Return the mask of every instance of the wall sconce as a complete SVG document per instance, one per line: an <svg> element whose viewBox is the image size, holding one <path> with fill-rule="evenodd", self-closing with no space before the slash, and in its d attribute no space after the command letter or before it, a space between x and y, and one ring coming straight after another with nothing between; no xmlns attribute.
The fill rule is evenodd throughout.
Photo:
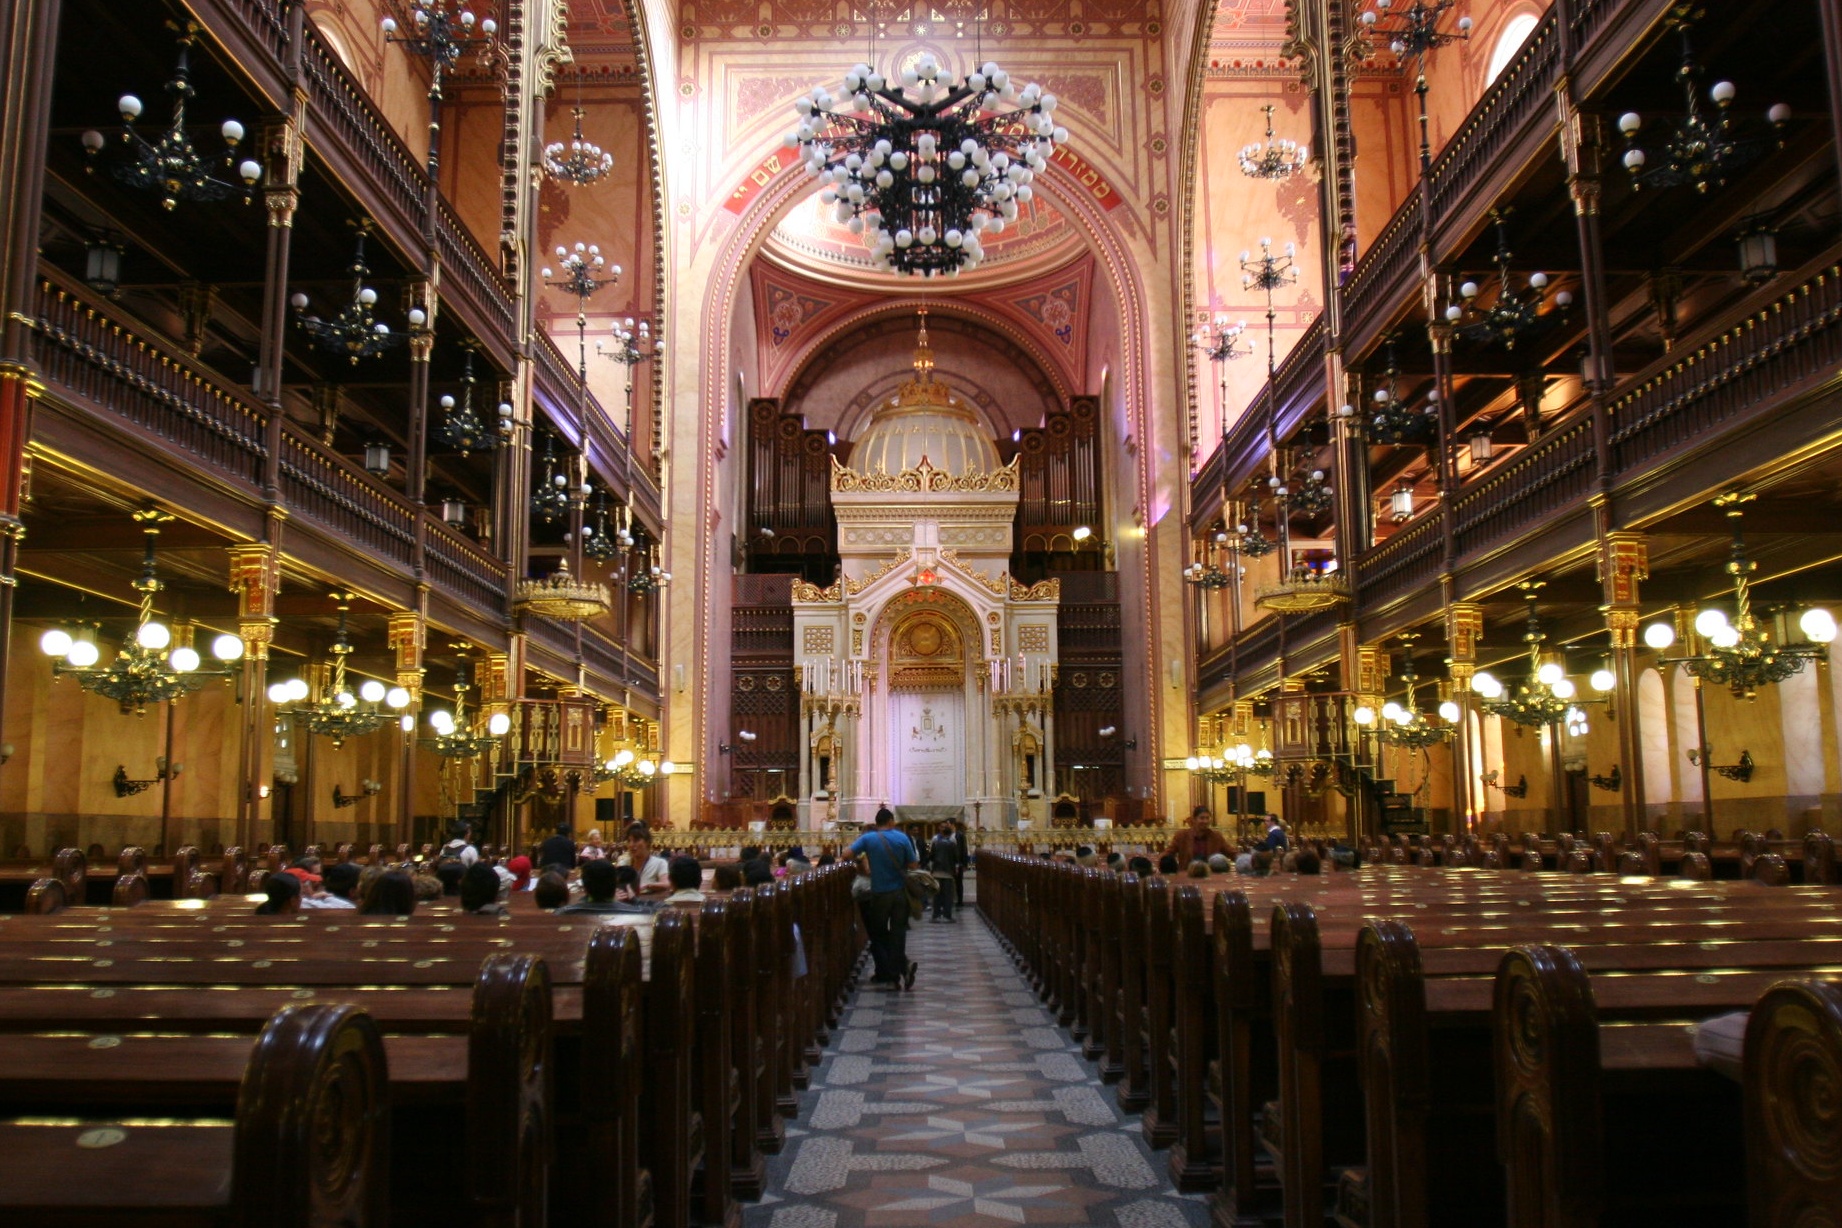
<svg viewBox="0 0 1842 1228"><path fill-rule="evenodd" d="M1414 513L1414 497L1411 485L1403 481L1390 496L1390 506L1392 518L1396 523L1402 523L1411 518Z"/></svg>
<svg viewBox="0 0 1842 1228"><path fill-rule="evenodd" d="M738 741L745 743L752 743L756 741L758 736L754 731L744 729L737 732ZM735 747L728 743L719 743L719 753L727 755L733 754Z"/></svg>
<svg viewBox="0 0 1842 1228"><path fill-rule="evenodd" d="M363 466L368 473L380 478L388 475L391 465L390 450L388 444L380 442L372 442L365 445Z"/></svg>
<svg viewBox="0 0 1842 1228"><path fill-rule="evenodd" d="M0 765L7 763L15 752L15 745L9 742L7 743L0 743Z"/></svg>
<svg viewBox="0 0 1842 1228"><path fill-rule="evenodd" d="M280 786L291 786L299 783L300 777L297 771L290 769L275 772L273 776L274 784Z"/></svg>
<svg viewBox="0 0 1842 1228"><path fill-rule="evenodd" d="M182 765L177 763L169 765L164 756L156 759L156 774L150 779L129 779L124 765L119 766L112 779L116 794L120 798L142 793L156 783L175 779L182 773Z"/></svg>
<svg viewBox="0 0 1842 1228"><path fill-rule="evenodd" d="M1607 791L1618 792L1622 787L1622 779L1621 768L1615 764L1609 776L1594 775L1589 777L1589 783L1593 786Z"/></svg>
<svg viewBox="0 0 1842 1228"><path fill-rule="evenodd" d="M1708 770L1725 778L1741 783L1749 783L1755 766L1754 761L1749 751L1743 749L1737 762L1729 765L1717 765L1712 762L1713 748L1705 746L1699 749L1691 748L1685 753L1692 765L1700 766L1704 757L1708 760Z"/></svg>
<svg viewBox="0 0 1842 1228"><path fill-rule="evenodd" d="M1760 223L1754 222L1741 231L1737 238L1739 265L1744 280L1751 284L1759 285L1769 281L1778 274L1778 261L1775 232Z"/></svg>
<svg viewBox="0 0 1842 1228"><path fill-rule="evenodd" d="M85 283L96 292L110 298L116 297L119 287L122 257L125 250L121 244L111 237L105 235L88 241L85 246Z"/></svg>
<svg viewBox="0 0 1842 1228"><path fill-rule="evenodd" d="M467 510L465 502L459 499L450 498L442 500L441 507L442 521L449 526L457 529L463 527L465 523Z"/></svg>
<svg viewBox="0 0 1842 1228"><path fill-rule="evenodd" d="M1504 785L1499 783L1499 771L1493 770L1480 778L1482 783L1488 788L1496 788L1508 797L1525 798L1528 792L1528 785L1525 775L1519 775L1517 783L1513 785Z"/></svg>
<svg viewBox="0 0 1842 1228"><path fill-rule="evenodd" d="M382 783L374 780L366 779L361 781L362 792L355 794L345 794L340 786L336 785L333 791L333 803L335 808L345 808L357 805L360 802L375 796L382 791Z"/></svg>

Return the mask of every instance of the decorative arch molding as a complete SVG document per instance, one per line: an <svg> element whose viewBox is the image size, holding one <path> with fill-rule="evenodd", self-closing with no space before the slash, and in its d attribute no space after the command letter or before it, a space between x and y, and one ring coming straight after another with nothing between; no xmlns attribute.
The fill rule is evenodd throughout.
<svg viewBox="0 0 1842 1228"><path fill-rule="evenodd" d="M968 669L988 655L983 649L985 636L979 614L973 603L977 599L956 591L962 581L943 574L941 584L925 588L895 587L871 614L869 635L866 641L866 658L879 673L889 663L893 633L924 612L935 614L952 625L958 638L962 662ZM979 604L990 605L989 597Z"/></svg>
<svg viewBox="0 0 1842 1228"><path fill-rule="evenodd" d="M726 440L731 362L730 333L749 264L775 223L797 195L812 190L808 177L789 175L777 178L741 211L738 222L716 249L698 328L699 403L716 411L699 414L697 498L701 526L693 600L694 626L710 627L717 571L728 562L717 527L718 458ZM1050 194L1087 239L1103 282L1114 298L1122 336L1143 343L1153 330L1144 278L1119 228L1131 219L1131 210L1115 223L1069 171L1052 161L1035 185ZM1125 434L1144 441L1153 435L1151 373L1141 343L1124 345L1109 379L1126 411ZM699 703L693 705L697 752L703 759L715 759L711 714L717 697L712 690L712 655L725 649L705 634L697 648ZM1144 604L1141 658L1151 670L1160 659L1155 640L1159 619L1155 550L1142 550L1140 583ZM1138 508L1149 509L1155 487L1154 448L1144 445L1136 449L1135 498ZM1162 753L1162 686L1148 687L1147 763L1158 764ZM1148 782L1153 803L1163 794L1162 773L1153 770Z"/></svg>
<svg viewBox="0 0 1842 1228"><path fill-rule="evenodd" d="M781 396L784 405L803 397L834 364L864 345L897 333L913 332L916 308L927 307L932 331L972 337L990 346L1025 373L1033 387L1046 397L1064 402L1073 394L1053 361L1009 320L988 309L960 302L932 300L919 296L865 306L835 321L809 344L789 370Z"/></svg>

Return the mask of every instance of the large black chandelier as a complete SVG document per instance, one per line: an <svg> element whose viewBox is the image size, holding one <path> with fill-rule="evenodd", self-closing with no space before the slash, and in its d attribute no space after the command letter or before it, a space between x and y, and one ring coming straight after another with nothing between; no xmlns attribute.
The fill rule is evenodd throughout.
<svg viewBox="0 0 1842 1228"><path fill-rule="evenodd" d="M630 592L642 596L656 591L668 585L672 578L671 573L663 568L660 562L657 543L646 546L644 558L630 566L626 586Z"/></svg>
<svg viewBox="0 0 1842 1228"><path fill-rule="evenodd" d="M1258 495L1254 493L1249 500L1246 520L1236 525L1236 546L1239 552L1251 558L1261 558L1277 549L1277 543L1263 534L1260 524L1260 505Z"/></svg>
<svg viewBox="0 0 1842 1228"><path fill-rule="evenodd" d="M1238 544L1236 537L1223 528L1214 533L1210 543L1204 547L1202 558L1192 563L1184 569L1183 576L1186 581L1203 589L1212 591L1227 588L1238 581L1241 571L1237 558ZM1217 564L1218 556L1226 563L1226 568Z"/></svg>
<svg viewBox="0 0 1842 1228"><path fill-rule="evenodd" d="M1290 177L1303 169L1308 160L1308 147L1288 139L1276 140L1273 124L1275 105L1268 104L1262 108L1266 117L1265 139L1245 145L1238 156L1243 175L1257 179L1280 180Z"/></svg>
<svg viewBox="0 0 1842 1228"><path fill-rule="evenodd" d="M470 346L464 351L464 367L461 379L462 394L458 401L450 394L444 394L439 402L445 416L436 431L437 438L466 457L474 450L490 452L512 433L514 410L508 402L498 405L496 426L488 427L474 407L474 394L476 383L474 372L474 349Z"/></svg>
<svg viewBox="0 0 1842 1228"><path fill-rule="evenodd" d="M115 178L127 186L160 194L164 209L173 210L179 201L212 202L240 196L247 204L262 173L261 164L246 158L239 163L236 154L246 130L237 119L225 119L218 129L227 149L220 161L223 168L241 180L240 184L216 176L212 162L199 153L186 127L186 109L195 92L190 79L189 55L201 27L188 20L182 24L169 23L169 27L179 31L177 67L164 89L173 98L171 121L155 142L148 141L133 126L145 108L139 96L124 93L116 103L123 122L122 142L130 157L111 168ZM91 169L96 165L107 143L101 132L88 129L81 138Z"/></svg>
<svg viewBox="0 0 1842 1228"><path fill-rule="evenodd" d="M1323 470L1315 468L1294 484L1282 485L1276 488L1277 497L1283 498L1288 509L1310 516L1317 516L1329 511L1334 504L1334 493Z"/></svg>
<svg viewBox="0 0 1842 1228"><path fill-rule="evenodd" d="M1705 110L1697 86L1703 70L1694 57L1689 34L1696 7L1685 3L1674 10L1668 20L1678 29L1682 56L1675 75L1684 92L1685 113L1674 119L1663 145L1647 150L1636 143L1645 119L1639 112L1625 112L1617 122L1627 146L1623 161L1635 188L1692 185L1698 193L1725 186L1733 173L1783 144L1782 137L1755 130L1737 120L1730 109L1738 91L1732 81L1720 80L1707 90L1712 112ZM1793 114L1789 106L1781 102L1769 108L1765 116L1772 129L1781 133Z"/></svg>
<svg viewBox="0 0 1842 1228"><path fill-rule="evenodd" d="M1338 409L1339 418L1353 430L1377 442L1397 445L1428 443L1436 433L1438 418L1438 399L1436 391L1428 395L1427 404L1422 408L1413 408L1399 397L1401 371L1398 366L1393 336L1385 344L1385 363L1380 384L1372 392L1370 410L1360 418L1353 405L1345 404Z"/></svg>
<svg viewBox="0 0 1842 1228"><path fill-rule="evenodd" d="M1411 0L1405 5L1398 5L1392 0L1375 0L1375 8L1361 12L1360 21L1368 39L1386 39L1390 52L1399 60L1415 60L1416 79L1414 89L1418 104L1418 122L1420 134L1420 162L1423 174L1431 165L1427 101L1429 85L1425 70L1427 54L1441 47L1470 38L1474 22L1469 15L1459 17L1455 30L1443 31L1439 28L1440 19L1455 6L1456 0Z"/></svg>
<svg viewBox="0 0 1842 1228"><path fill-rule="evenodd" d="M531 495L532 519L547 526L556 524L569 518L572 499L566 466L560 468L555 449L555 434L546 434L544 452L542 457L543 473L536 490Z"/></svg>
<svg viewBox="0 0 1842 1228"><path fill-rule="evenodd" d="M832 207L837 221L863 237L874 264L899 275L954 275L983 259L982 235L1000 233L1034 195L1032 181L1068 134L1052 119L1058 100L1033 82L1019 88L997 64L989 62L957 83L927 52L894 83L863 62L845 73L841 100L820 86L794 104L801 121L786 141L799 149L806 168L824 185L820 200Z"/></svg>
<svg viewBox="0 0 1842 1228"><path fill-rule="evenodd" d="M1562 289L1551 296L1558 311L1544 315L1540 309L1549 296L1550 278L1545 272L1532 272L1521 291L1512 283L1505 211L1492 209L1491 216L1495 224L1496 248L1492 261L1496 271L1497 294L1487 309L1478 306L1482 288L1473 280L1465 280L1458 288L1460 301L1447 305L1445 319L1458 335L1470 340L1500 344L1505 350L1515 351L1518 341L1545 333L1564 319L1574 300L1571 292Z"/></svg>
<svg viewBox="0 0 1842 1228"><path fill-rule="evenodd" d="M308 313L311 300L305 292L297 291L289 298L299 325L323 350L346 356L355 365L362 359L378 357L421 330L427 323L427 313L419 306L408 311L409 332L397 333L375 318L374 309L378 300L377 290L365 284L370 271L366 262L365 248L371 225L367 220L355 223L357 233L354 259L348 270L353 278L352 300L329 320Z"/></svg>
<svg viewBox="0 0 1842 1228"><path fill-rule="evenodd" d="M237 635L219 634L212 643L213 663L207 665L183 635L176 646L174 630L153 617L153 599L164 587L155 564L155 543L162 526L175 518L170 514L149 507L132 515L144 533L144 556L141 574L132 584L140 596L137 624L110 665L101 665L94 625L81 627L74 632L58 626L45 632L40 641L41 650L53 659L54 676L73 676L83 690L99 694L117 702L123 714L143 715L149 705L176 700L203 687L208 680L233 678L244 649Z"/></svg>
<svg viewBox="0 0 1842 1228"><path fill-rule="evenodd" d="M584 138L582 123L585 113L579 104L573 109L574 129L569 142L558 141L547 145L543 151L544 171L553 179L576 186L587 186L599 181L612 171L613 156Z"/></svg>
<svg viewBox="0 0 1842 1228"><path fill-rule="evenodd" d="M1682 664L1690 675L1729 689L1736 698L1754 699L1760 686L1777 684L1802 671L1806 662L1825 660L1837 629L1835 617L1821 606L1804 609L1798 623L1805 642L1787 642L1788 627L1762 627L1751 609L1749 578L1758 566L1747 554L1740 528L1745 504L1754 500L1753 495L1729 493L1714 500L1731 523L1733 535L1726 571L1734 578L1735 613L1731 621L1720 607L1702 607L1693 621L1695 634L1703 646L1700 652L1680 657L1661 657L1660 664ZM1674 629L1665 621L1646 627L1643 638L1652 649L1665 650L1675 643Z"/></svg>
<svg viewBox="0 0 1842 1228"><path fill-rule="evenodd" d="M615 557L623 550L632 544L631 536L623 528L616 532L611 525L605 490L597 490L593 523L585 523L583 527L582 553L586 557L597 562L605 562Z"/></svg>
<svg viewBox="0 0 1842 1228"><path fill-rule="evenodd" d="M353 650L348 634L347 619L353 593L335 593L338 610L338 628L329 652L333 660L330 678L319 701L294 707L290 712L313 733L331 738L334 747L341 747L348 738L362 736L380 729L389 716L384 707L400 711L412 702L408 690L400 686L388 688L376 679L365 679L355 694L347 685L347 659ZM303 680L276 681L269 688L269 697L277 706L305 699L310 692Z"/></svg>
<svg viewBox="0 0 1842 1228"><path fill-rule="evenodd" d="M579 379L586 386L587 326L586 303L599 289L618 282L622 274L621 265L608 265L598 245L578 242L572 248L560 245L554 250L561 269L560 276L548 266L540 271L544 283L576 298L578 307L576 320L579 340Z"/></svg>
<svg viewBox="0 0 1842 1228"><path fill-rule="evenodd" d="M449 0L385 0L393 8L406 10L410 29L404 31L396 17L388 14L379 22L388 42L400 44L408 51L430 61L430 86L427 96L430 106L430 116L427 167L432 179L439 172L440 116L444 76L456 68L465 52L476 48L484 58L491 46L497 23L491 17L478 21L472 11L458 7L451 10Z"/></svg>

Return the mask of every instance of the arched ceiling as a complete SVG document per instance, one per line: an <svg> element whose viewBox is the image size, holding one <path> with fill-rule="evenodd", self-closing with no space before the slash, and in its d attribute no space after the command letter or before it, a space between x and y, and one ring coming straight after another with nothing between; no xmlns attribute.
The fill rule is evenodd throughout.
<svg viewBox="0 0 1842 1228"><path fill-rule="evenodd" d="M787 266L877 289L888 289L890 276L872 267L862 237L838 222L815 190L783 216L765 241L763 252ZM978 271L978 281L1010 280L1067 262L1081 250L1083 240L1064 214L1041 193L1021 209L1019 218L1001 234L985 239L986 256Z"/></svg>

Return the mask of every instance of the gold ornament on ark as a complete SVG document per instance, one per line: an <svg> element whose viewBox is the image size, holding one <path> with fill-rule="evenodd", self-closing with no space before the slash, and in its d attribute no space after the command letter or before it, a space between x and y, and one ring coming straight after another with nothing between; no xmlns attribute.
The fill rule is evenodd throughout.
<svg viewBox="0 0 1842 1228"><path fill-rule="evenodd" d="M831 488L834 493L1007 493L1019 490L1018 464L1017 459L993 473L974 472L958 476L935 469L925 457L919 465L896 474L881 473L860 474L840 464L834 456Z"/></svg>
<svg viewBox="0 0 1842 1228"><path fill-rule="evenodd" d="M843 582L836 583L824 589L805 580L796 580L792 587L791 600L796 603L814 603L837 602L843 599Z"/></svg>
<svg viewBox="0 0 1842 1228"><path fill-rule="evenodd" d="M1339 574L1323 572L1308 568L1296 568L1282 582L1256 588L1255 603L1258 608L1284 613L1299 613L1327 609L1351 600L1352 595L1349 585Z"/></svg>

